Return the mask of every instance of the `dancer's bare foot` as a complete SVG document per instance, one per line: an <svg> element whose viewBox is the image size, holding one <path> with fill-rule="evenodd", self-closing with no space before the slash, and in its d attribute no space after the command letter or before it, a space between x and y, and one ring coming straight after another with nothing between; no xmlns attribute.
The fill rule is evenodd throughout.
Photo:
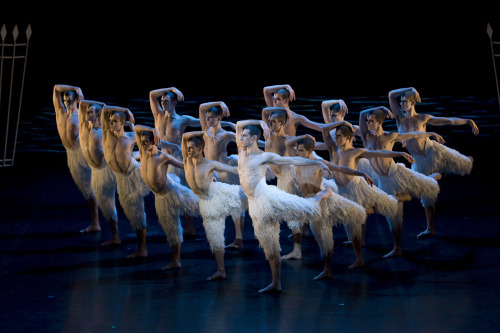
<svg viewBox="0 0 500 333"><path fill-rule="evenodd" d="M360 260L357 259L354 263L348 266L348 269L352 269L357 268L364 267L364 261Z"/></svg>
<svg viewBox="0 0 500 333"><path fill-rule="evenodd" d="M234 242L225 246L225 249L234 249L241 250L243 248L242 239L236 238Z"/></svg>
<svg viewBox="0 0 500 333"><path fill-rule="evenodd" d="M260 290L259 291L260 294L266 293L270 293L275 292L279 293L282 291L280 283L279 285L274 285L276 284L272 283L271 284L267 286L267 287Z"/></svg>
<svg viewBox="0 0 500 333"><path fill-rule="evenodd" d="M296 259L298 260L302 258L302 254L301 249L296 248L294 247L293 251L288 254L281 257L281 259L286 260L292 259Z"/></svg>
<svg viewBox="0 0 500 333"><path fill-rule="evenodd" d="M211 281L221 279L226 279L226 275L225 271L218 271L211 276L206 279L207 281Z"/></svg>
<svg viewBox="0 0 500 333"><path fill-rule="evenodd" d="M116 246L121 245L121 239L118 238L118 239L113 238L111 239L100 244L100 245L104 247L107 246Z"/></svg>
<svg viewBox="0 0 500 333"><path fill-rule="evenodd" d="M431 230L427 228L427 229L418 234L417 237L417 238L421 239L420 238L430 237L435 235L435 231L433 230Z"/></svg>
<svg viewBox="0 0 500 333"><path fill-rule="evenodd" d="M80 233L86 234L87 233L100 232L101 230L100 226L91 225L86 228L81 230L80 229Z"/></svg>
<svg viewBox="0 0 500 333"><path fill-rule="evenodd" d="M166 271L168 270L177 269L182 267L181 263L177 261L172 261L170 264L160 269Z"/></svg>
<svg viewBox="0 0 500 333"><path fill-rule="evenodd" d="M147 256L147 251L137 251L125 257L128 259L133 259L146 258Z"/></svg>
<svg viewBox="0 0 500 333"><path fill-rule="evenodd" d="M406 201L411 201L412 199L411 195L409 194L399 194L401 195L397 195L396 197L399 202Z"/></svg>
<svg viewBox="0 0 500 333"><path fill-rule="evenodd" d="M393 249L392 251L382 257L385 258L391 258L393 257L400 256L402 255L402 251L399 249Z"/></svg>
<svg viewBox="0 0 500 333"><path fill-rule="evenodd" d="M330 279L332 278L332 272L330 271L324 271L312 279L317 281L319 280Z"/></svg>
<svg viewBox="0 0 500 333"><path fill-rule="evenodd" d="M434 173L428 176L435 179L436 180L441 180L442 176L440 173L436 172L437 173Z"/></svg>

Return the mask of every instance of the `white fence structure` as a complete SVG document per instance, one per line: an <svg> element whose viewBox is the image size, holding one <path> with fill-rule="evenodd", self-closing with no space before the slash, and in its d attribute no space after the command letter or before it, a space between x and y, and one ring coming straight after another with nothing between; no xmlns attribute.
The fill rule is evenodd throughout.
<svg viewBox="0 0 500 333"><path fill-rule="evenodd" d="M496 66L496 62L495 57L500 57L500 53L495 53L495 45L500 45L500 42L494 41L493 40L493 30L490 24L488 23L486 31L489 37L490 41L492 55L493 61L493 67L495 76L497 92L498 97L499 101L499 107L500 105L500 92L498 79L497 74Z"/></svg>
<svg viewBox="0 0 500 333"><path fill-rule="evenodd" d="M32 33L30 24L25 31L25 36L20 36L17 25L14 26L10 35L4 23L0 31L1 42L0 47L0 167L6 167L13 166L15 157L20 118L27 59L29 42Z"/></svg>

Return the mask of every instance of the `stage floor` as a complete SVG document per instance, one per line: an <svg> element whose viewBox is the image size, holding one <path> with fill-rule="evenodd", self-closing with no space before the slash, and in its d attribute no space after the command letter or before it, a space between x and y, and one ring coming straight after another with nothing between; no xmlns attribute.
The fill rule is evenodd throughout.
<svg viewBox="0 0 500 333"><path fill-rule="evenodd" d="M216 271L215 259L211 254L200 219L195 220L199 238L185 240L182 246L182 269L170 272L160 270L170 261L171 251L155 214L152 194L145 199L149 224L147 240L149 257L145 260L129 260L124 257L136 249L135 235L119 206L119 223L123 244L115 248L101 248L99 243L109 238L111 232L101 217L101 233L82 235L77 231L87 226L89 217L85 202L77 190L66 167L64 154L54 154L52 161L29 164L21 159L18 167L0 169L2 205L1 266L2 274L0 330L6 332L251 332L482 332L495 330L500 323L499 281L500 227L496 211L497 203L491 195L493 184L484 183L478 188L478 171L467 177L450 176L442 180L436 215L437 236L417 241L416 234L425 227L424 211L416 200L405 203L405 215L402 258L382 259L392 247L392 238L385 220L377 215L368 217L366 245L363 249L366 268L350 270L346 267L354 260L353 249L342 244L346 237L343 228L334 228L335 250L332 261L335 276L329 281L312 281L322 271L322 259L314 237L303 238L303 259L282 262L282 294L258 295L271 279L270 270L256 239L248 215L244 229L244 250L227 251L225 257L227 280L208 282L204 279ZM293 246L288 227L283 224L280 236L282 253L288 253ZM226 241L234 239L234 225L229 219L226 224Z"/></svg>

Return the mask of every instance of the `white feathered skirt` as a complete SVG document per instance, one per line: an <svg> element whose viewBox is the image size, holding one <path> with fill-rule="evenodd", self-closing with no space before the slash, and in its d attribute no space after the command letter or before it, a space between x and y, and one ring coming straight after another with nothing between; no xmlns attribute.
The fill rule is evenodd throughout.
<svg viewBox="0 0 500 333"><path fill-rule="evenodd" d="M144 182L140 173L140 163L132 158L127 171L127 174L123 174L115 172L114 173L116 177L119 200L121 206L130 223L134 230L141 230L147 227L145 208L144 207L144 197L150 193L150 189Z"/></svg>
<svg viewBox="0 0 500 333"><path fill-rule="evenodd" d="M416 162L412 165L412 169L426 175L430 175L436 172L440 173L444 175L449 174L453 174L463 176L470 174L473 166L473 164L469 157L462 154L456 150L448 147L436 141L426 138L425 145L424 155L412 155L415 161Z"/></svg>
<svg viewBox="0 0 500 333"><path fill-rule="evenodd" d="M365 224L367 216L365 208L357 203L336 193L337 186L334 181L323 179L321 190L327 188L331 188L333 192L331 196L321 201L320 206L320 216L310 220L311 229L316 240L320 248L322 256L324 256L333 251L334 244L332 228L338 224L343 224L351 239L357 238L361 240L362 229L362 225Z"/></svg>
<svg viewBox="0 0 500 333"><path fill-rule="evenodd" d="M178 178L174 180L167 175L166 184L160 193L153 192L155 196L155 209L158 216L159 223L166 235L167 242L171 247L179 244L183 242L182 229L180 218L180 215L199 216L199 198L193 193L191 189L184 186L178 182Z"/></svg>
<svg viewBox="0 0 500 333"><path fill-rule="evenodd" d="M210 247L212 252L219 251L224 249L225 241L224 234L226 217L231 216L235 222L248 208L248 200L240 185L229 184L220 182L211 182L209 189L209 198L199 197L199 209L203 220L203 224Z"/></svg>
<svg viewBox="0 0 500 333"><path fill-rule="evenodd" d="M96 197L94 193L91 186L91 169L84 157L81 148L80 144L79 139L77 139L73 148L65 147L67 155L67 163L72 177L79 190L82 194L86 200Z"/></svg>
<svg viewBox="0 0 500 333"><path fill-rule="evenodd" d="M283 221L306 221L320 217L320 207L313 198L304 198L286 192L273 185L268 185L264 176L254 190L254 197L248 197L249 209L250 218L251 217L255 235L264 251L267 260L280 255L279 235L280 229L279 223Z"/></svg>
<svg viewBox="0 0 500 333"><path fill-rule="evenodd" d="M116 200L115 200L117 189L116 177L105 160L103 159L100 167L91 167L92 172L91 175L91 186L95 194L99 208L107 221L118 221L116 206Z"/></svg>
<svg viewBox="0 0 500 333"><path fill-rule="evenodd" d="M300 190L300 186L298 182L296 173L294 165L281 165L281 172L279 176L276 176L277 178L276 186L280 189L288 193L303 197L302 191ZM301 226L309 221L286 220L287 226L294 232L301 232Z"/></svg>

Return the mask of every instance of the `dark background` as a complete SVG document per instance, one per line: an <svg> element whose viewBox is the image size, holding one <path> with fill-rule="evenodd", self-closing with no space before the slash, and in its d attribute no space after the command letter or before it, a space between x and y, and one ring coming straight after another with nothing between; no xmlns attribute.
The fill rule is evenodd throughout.
<svg viewBox="0 0 500 333"><path fill-rule="evenodd" d="M217 99L231 95L261 97L263 86L288 83L293 87L298 96L327 96L341 99L349 96L386 95L391 89L413 86L425 97L445 95L497 98L490 43L485 29L491 23L500 41L499 17L491 7L475 5L440 9L419 7L413 2L407 6L387 7L382 6L342 8L325 4L293 6L287 3L262 3L242 4L234 7L187 5L137 6L123 6L105 9L88 5L34 6L17 3L14 9L1 10L0 24L6 24L9 32L16 23L22 32L30 23L33 31L30 43L25 88L25 105L36 112L39 107L51 107L52 85L59 83L81 86L86 98L98 96L118 96L126 98L147 98L150 89L177 86L186 96L212 96Z"/></svg>

